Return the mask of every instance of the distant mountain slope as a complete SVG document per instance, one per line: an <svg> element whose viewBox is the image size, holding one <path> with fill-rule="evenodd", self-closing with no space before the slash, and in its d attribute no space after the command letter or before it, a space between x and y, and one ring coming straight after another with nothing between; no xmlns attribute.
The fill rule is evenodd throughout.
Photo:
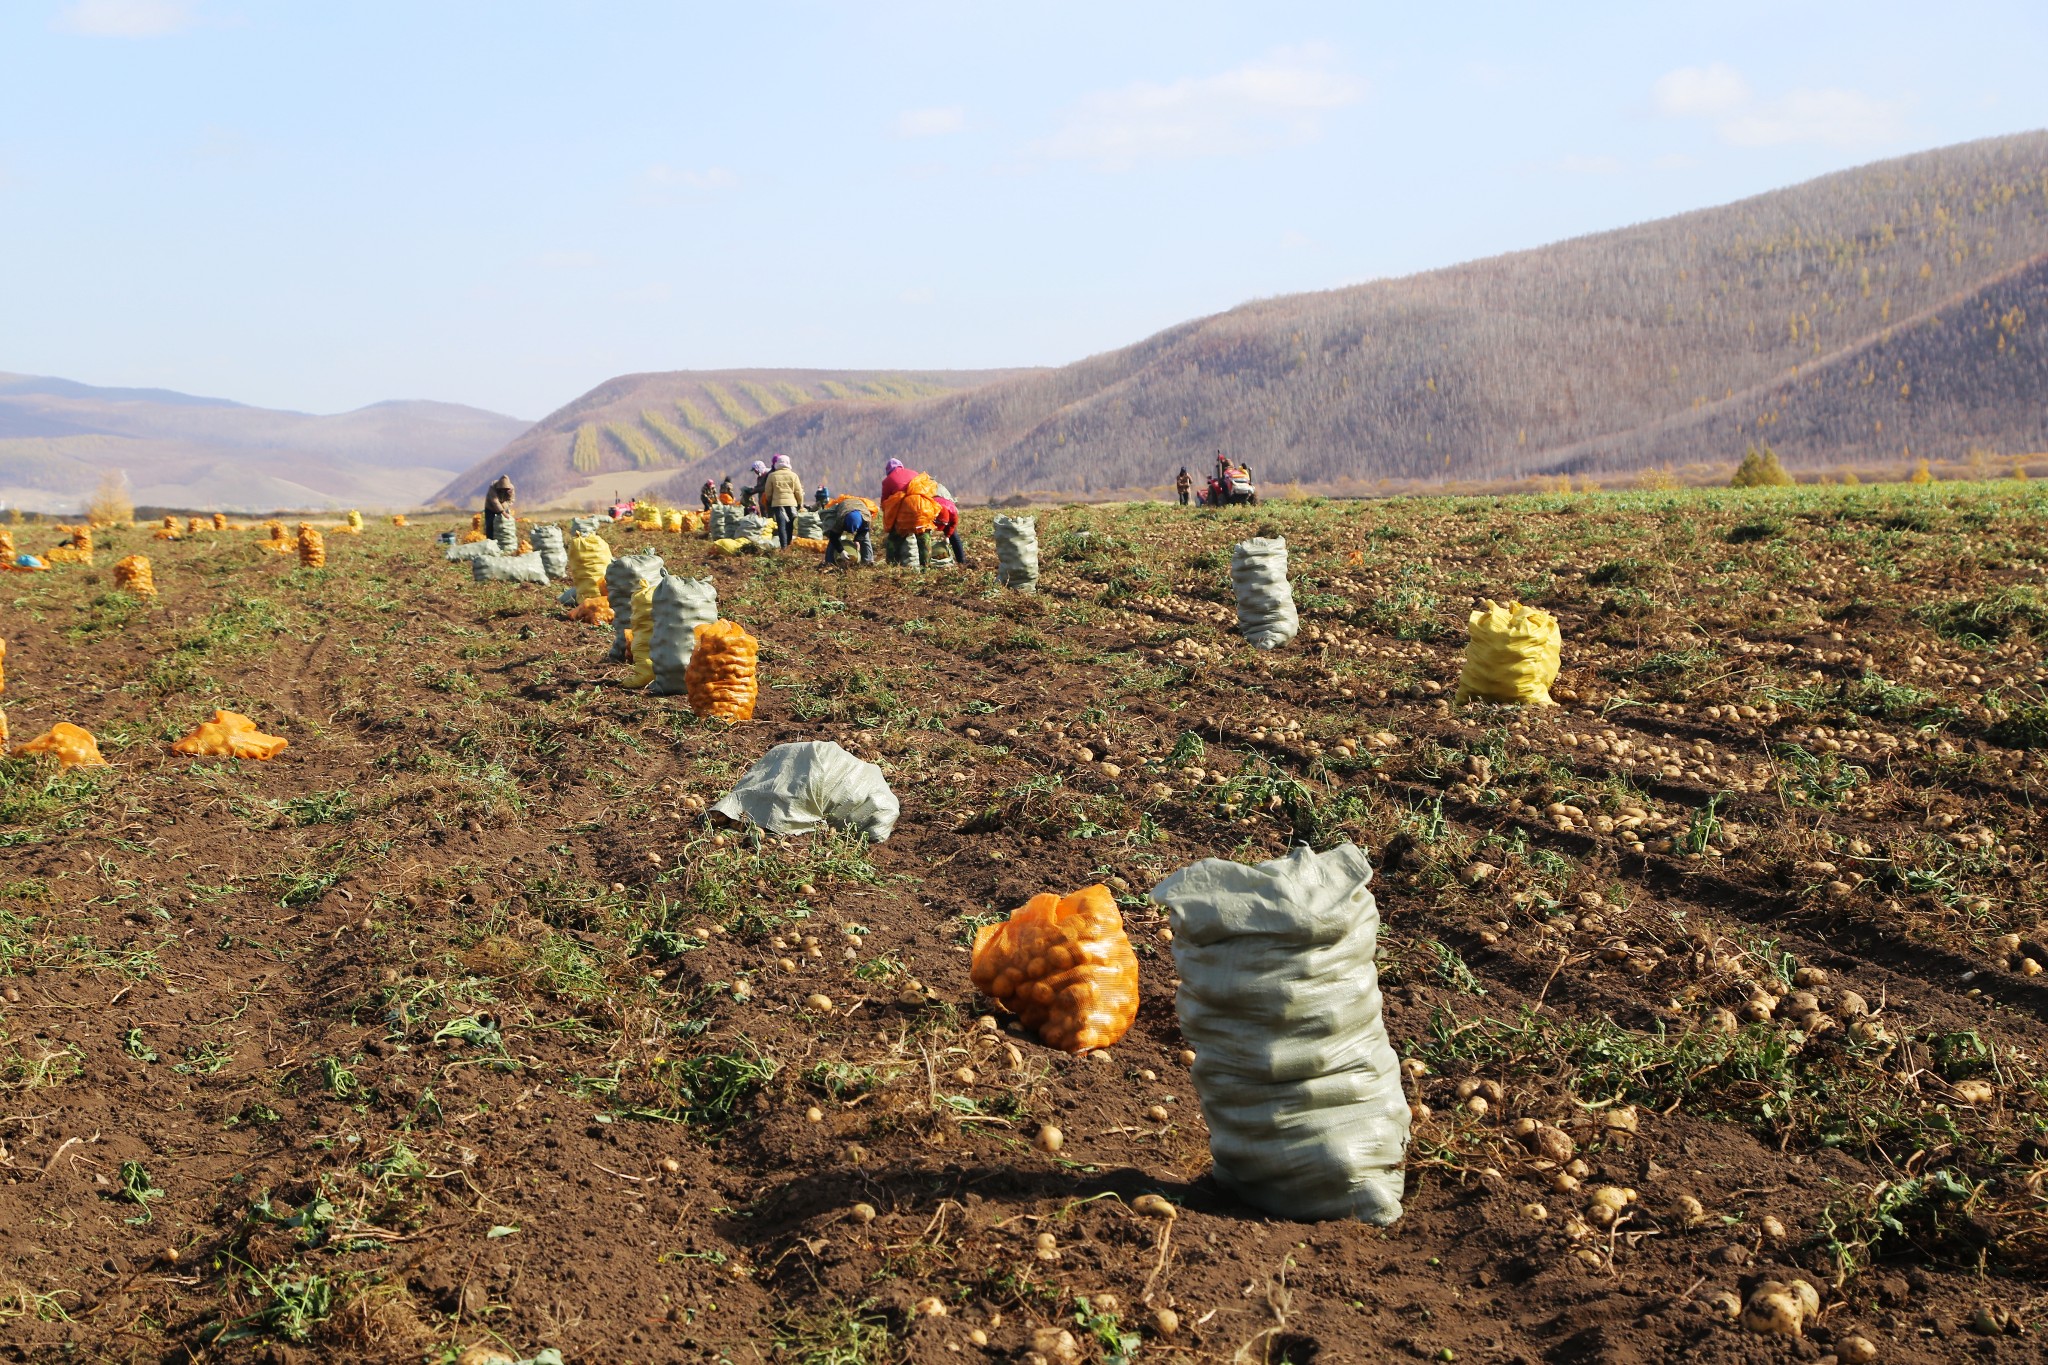
<svg viewBox="0 0 2048 1365"><path fill-rule="evenodd" d="M1094 493L1164 485L1181 464L1200 470L1219 447L1252 463L1262 482L1365 488L1387 479L1495 479L1563 469L1737 459L1749 440L1769 441L1793 466L1875 456L1957 458L1973 447L2048 449L2048 360L2036 279L2048 252L2048 133L2032 132L1884 161L1720 207L1401 279L1258 302L1170 329L1126 349L954 394L886 405L818 404L753 425L715 459L683 469L661 494L682 502L708 471L786 450L809 482L866 487L890 455L935 472L962 496Z"/></svg>
<svg viewBox="0 0 2048 1365"><path fill-rule="evenodd" d="M511 475L524 503L608 500L613 489L636 494L674 468L725 468L724 452L743 434L781 415L825 405L857 411L940 395L1014 377L1030 371L902 371L732 370L663 372L628 375L608 381L545 418L507 445L448 483L437 496L462 505L475 501L498 474Z"/></svg>
<svg viewBox="0 0 2048 1365"><path fill-rule="evenodd" d="M75 510L109 468L126 472L137 504L249 511L277 508L405 508L420 505L451 473L525 429L521 420L455 404L424 401L388 401L330 417L271 410L155 389L100 388L62 379L0 374L0 501L39 510Z"/></svg>

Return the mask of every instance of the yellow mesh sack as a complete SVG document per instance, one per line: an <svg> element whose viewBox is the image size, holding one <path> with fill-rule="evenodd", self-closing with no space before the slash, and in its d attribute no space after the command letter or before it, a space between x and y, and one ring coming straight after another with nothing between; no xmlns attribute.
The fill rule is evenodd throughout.
<svg viewBox="0 0 2048 1365"><path fill-rule="evenodd" d="M614 556L610 546L596 531L570 538L567 550L569 576L579 604L606 601L605 571Z"/></svg>
<svg viewBox="0 0 2048 1365"><path fill-rule="evenodd" d="M1139 1001L1138 964L1109 888L1097 884L1063 898L1047 892L1034 896L1002 923L980 927L970 956L973 985L1034 1031L1046 1045L1070 1052L1109 1047L1123 1037L1136 1017Z"/></svg>
<svg viewBox="0 0 2048 1365"><path fill-rule="evenodd" d="M0 693L4 693L6 689L5 672L5 659L8 645L4 639L0 639Z"/></svg>
<svg viewBox="0 0 2048 1365"><path fill-rule="evenodd" d="M11 563L17 552L13 536L10 530L0 526L0 559Z"/></svg>
<svg viewBox="0 0 2048 1365"><path fill-rule="evenodd" d="M630 637L632 654L632 667L623 682L624 687L639 689L647 687L653 680L654 672L651 658L652 624L652 604L656 581L649 579L642 581L632 596Z"/></svg>
<svg viewBox="0 0 2048 1365"><path fill-rule="evenodd" d="M229 528L228 519L224 513L216 511L211 518L214 529L218 531L223 531Z"/></svg>
<svg viewBox="0 0 2048 1365"><path fill-rule="evenodd" d="M405 514L394 514L391 518L391 524L395 527L406 527L408 524L408 520Z"/></svg>
<svg viewBox="0 0 2048 1365"><path fill-rule="evenodd" d="M317 529L308 524L301 524L298 535L297 548L299 560L302 567L315 569L324 568L326 561L324 539Z"/></svg>
<svg viewBox="0 0 2048 1365"><path fill-rule="evenodd" d="M351 509L346 515L347 526L351 533L361 534L364 528L364 521L360 511Z"/></svg>
<svg viewBox="0 0 2048 1365"><path fill-rule="evenodd" d="M113 566L113 579L116 587L144 597L153 597L157 595L151 563L147 558L138 554L131 554L115 562Z"/></svg>
<svg viewBox="0 0 2048 1365"><path fill-rule="evenodd" d="M1504 605L1488 600L1486 609L1470 614L1468 651L1454 701L1460 705L1472 700L1543 706L1555 705L1548 690L1560 672L1561 636L1556 620L1549 614L1514 601Z"/></svg>
<svg viewBox="0 0 2048 1365"><path fill-rule="evenodd" d="M178 519L173 515L165 515L162 520L162 528L168 530L175 532L179 529Z"/></svg>
<svg viewBox="0 0 2048 1365"><path fill-rule="evenodd" d="M758 693L758 641L737 623L722 619L694 627L694 649L685 671L685 685L689 703L694 713L735 723L752 719Z"/></svg>
<svg viewBox="0 0 2048 1365"><path fill-rule="evenodd" d="M187 535L197 535L210 527L198 517L193 517L188 520Z"/></svg>

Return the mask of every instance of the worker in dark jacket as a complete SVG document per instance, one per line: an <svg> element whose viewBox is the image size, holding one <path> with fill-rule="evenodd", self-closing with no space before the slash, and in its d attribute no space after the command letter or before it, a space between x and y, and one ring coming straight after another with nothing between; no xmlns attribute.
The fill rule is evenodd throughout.
<svg viewBox="0 0 2048 1365"><path fill-rule="evenodd" d="M501 474L487 489L483 509L483 533L486 539L496 539L498 523L501 517L516 515L514 507L515 496L513 483L508 475Z"/></svg>

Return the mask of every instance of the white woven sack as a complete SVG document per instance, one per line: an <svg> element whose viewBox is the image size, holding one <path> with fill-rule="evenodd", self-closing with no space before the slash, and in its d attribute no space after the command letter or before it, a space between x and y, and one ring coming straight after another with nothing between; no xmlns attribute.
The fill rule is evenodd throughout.
<svg viewBox="0 0 2048 1365"><path fill-rule="evenodd" d="M1000 585L1027 592L1034 591L1039 577L1038 545L1034 518L999 516L995 518L993 531L997 561L997 580Z"/></svg>
<svg viewBox="0 0 2048 1365"><path fill-rule="evenodd" d="M1256 648L1271 649L1292 641L1300 627L1287 576L1288 555L1285 538L1254 538L1235 545L1232 558L1232 574L1240 634Z"/></svg>
<svg viewBox="0 0 2048 1365"><path fill-rule="evenodd" d="M476 557L470 560L474 582L509 582L546 584L549 580L540 552L536 550L522 555L504 553Z"/></svg>
<svg viewBox="0 0 2048 1365"><path fill-rule="evenodd" d="M1348 842L1320 856L1306 847L1256 866L1209 858L1174 873L1152 890L1151 898L1167 906L1180 982L1177 1005L1182 1031L1198 1056L1191 1073L1210 1132L1215 1177L1245 1201L1280 1217L1304 1220L1353 1217L1383 1225L1399 1218L1411 1114L1381 1013L1376 967L1377 909L1368 887L1372 869L1365 852Z"/></svg>
<svg viewBox="0 0 2048 1365"><path fill-rule="evenodd" d="M464 544L453 544L446 547L443 557L450 562L463 562L487 556L496 556L504 553L496 541L488 539Z"/></svg>
<svg viewBox="0 0 2048 1365"><path fill-rule="evenodd" d="M499 514L496 524L496 542L503 553L507 555L514 555L518 553L519 537L518 523L516 517L509 512Z"/></svg>
<svg viewBox="0 0 2048 1365"><path fill-rule="evenodd" d="M709 579L692 579L669 575L663 577L653 593L650 656L655 675L647 690L650 695L686 695L685 671L694 651L696 626L718 620L718 601L715 583Z"/></svg>
<svg viewBox="0 0 2048 1365"><path fill-rule="evenodd" d="M533 526L529 532L529 538L535 551L541 555L544 567L551 579L562 579L568 577L568 563L566 547L561 527L550 524Z"/></svg>
<svg viewBox="0 0 2048 1365"><path fill-rule="evenodd" d="M831 826L856 830L874 842L886 841L895 826L901 808L878 766L856 758L834 742L816 741L776 745L751 767L733 791L711 808L733 820L744 820L777 835L800 835Z"/></svg>
<svg viewBox="0 0 2048 1365"><path fill-rule="evenodd" d="M571 518L570 529L570 536L579 536L594 533L602 523L610 521L609 517L589 516L580 516Z"/></svg>
<svg viewBox="0 0 2048 1365"><path fill-rule="evenodd" d="M608 658L613 662L631 662L631 650L626 638L626 631L631 625L632 597L643 582L658 581L666 569L662 558L650 550L636 555L619 555L608 563L604 577L607 599L614 613L614 636Z"/></svg>

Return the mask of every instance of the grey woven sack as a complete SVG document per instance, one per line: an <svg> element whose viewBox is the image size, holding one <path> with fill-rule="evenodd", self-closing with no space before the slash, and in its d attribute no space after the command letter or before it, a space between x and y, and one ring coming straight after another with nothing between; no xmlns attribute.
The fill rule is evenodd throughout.
<svg viewBox="0 0 2048 1365"><path fill-rule="evenodd" d="M808 508L801 508L796 511L793 533L796 538L821 539L826 536L823 519L818 511Z"/></svg>
<svg viewBox="0 0 2048 1365"><path fill-rule="evenodd" d="M758 514L741 514L732 520L729 538L748 539L773 539L774 529L772 519Z"/></svg>
<svg viewBox="0 0 2048 1365"><path fill-rule="evenodd" d="M561 528L550 523L531 527L528 536L535 551L540 554L547 573L551 579L562 579L568 576L568 561L565 542Z"/></svg>
<svg viewBox="0 0 2048 1365"><path fill-rule="evenodd" d="M1288 559L1285 537L1251 539L1238 543L1233 550L1231 569L1240 634L1256 648L1272 649L1291 641L1299 631L1299 620L1287 577Z"/></svg>
<svg viewBox="0 0 2048 1365"><path fill-rule="evenodd" d="M643 582L658 581L666 569L662 557L649 550L640 554L617 556L608 563L604 577L607 599L614 613L614 636L608 659L613 662L631 662L631 649L626 639L626 631L631 625L632 597Z"/></svg>
<svg viewBox="0 0 2048 1365"><path fill-rule="evenodd" d="M1027 592L1034 592L1039 576L1038 545L1034 518L999 516L994 519L994 537L997 560L997 580L1000 585Z"/></svg>
<svg viewBox="0 0 2048 1365"><path fill-rule="evenodd" d="M734 537L733 525L741 515L733 504L715 504L711 510L707 523L708 536L712 539L728 539Z"/></svg>
<svg viewBox="0 0 2048 1365"><path fill-rule="evenodd" d="M537 550L524 554L501 554L475 557L470 561L474 582L508 582L545 584L549 581L541 553Z"/></svg>
<svg viewBox="0 0 2048 1365"><path fill-rule="evenodd" d="M595 532L599 526L610 519L596 516L579 516L571 519L570 528L570 536L579 536Z"/></svg>
<svg viewBox="0 0 2048 1365"><path fill-rule="evenodd" d="M750 768L733 791L711 808L735 821L743 820L777 835L800 835L830 826L856 830L875 843L885 841L893 831L901 808L878 766L860 760L832 741L787 743L773 747Z"/></svg>
<svg viewBox="0 0 2048 1365"><path fill-rule="evenodd" d="M655 589L653 597L650 657L655 675L647 690L650 695L686 695L685 671L694 651L696 626L718 620L717 586L711 579L691 579L666 574Z"/></svg>
<svg viewBox="0 0 2048 1365"><path fill-rule="evenodd" d="M1384 1225L1399 1218L1411 1112L1382 1017L1376 966L1378 921L1366 853L1347 842L1321 855L1300 846L1285 857L1254 866L1206 858L1167 877L1149 895L1168 908L1174 959L1181 980L1176 1005L1182 1031L1197 1055L1191 1074L1211 1136L1213 1174L1245 1202L1280 1217L1301 1220L1353 1217Z"/></svg>
<svg viewBox="0 0 2048 1365"><path fill-rule="evenodd" d="M498 516L496 524L496 541L501 551L508 556L518 554L519 539L518 520L511 512L505 512Z"/></svg>
<svg viewBox="0 0 2048 1365"><path fill-rule="evenodd" d="M504 553L495 540L487 540L451 545L445 548L444 557L448 562L459 562L472 560L483 557L500 555Z"/></svg>

